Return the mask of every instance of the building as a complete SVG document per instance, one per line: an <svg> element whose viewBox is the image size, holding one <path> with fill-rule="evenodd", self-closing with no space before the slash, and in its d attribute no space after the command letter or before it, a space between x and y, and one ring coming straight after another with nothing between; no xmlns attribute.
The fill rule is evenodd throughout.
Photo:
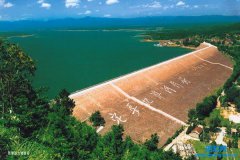
<svg viewBox="0 0 240 160"><path fill-rule="evenodd" d="M195 151L193 146L190 144L185 143L181 142L179 142L175 144L174 145L172 148L175 153L179 153L181 157L182 156L184 158L191 157L189 156L196 155L196 151ZM197 157L196 157L197 159L199 158Z"/></svg>
<svg viewBox="0 0 240 160"><path fill-rule="evenodd" d="M200 125L195 128L193 130L189 135L194 138L199 139L199 137L203 131L203 126Z"/></svg>

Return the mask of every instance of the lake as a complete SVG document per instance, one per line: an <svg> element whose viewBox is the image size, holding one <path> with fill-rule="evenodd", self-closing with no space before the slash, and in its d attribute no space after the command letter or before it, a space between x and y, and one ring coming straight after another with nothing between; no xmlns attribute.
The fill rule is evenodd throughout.
<svg viewBox="0 0 240 160"><path fill-rule="evenodd" d="M184 54L189 52L191 50L180 48L158 47L154 47L152 43L140 42L141 38L137 36L140 32L124 30L113 31L107 30L97 30L93 31L81 30L72 31L62 30L54 30L50 31L38 31L29 33L25 33L33 36L22 36L24 37L13 36L9 38L10 41L19 44L22 49L36 61L37 67L37 71L34 80L34 85L37 87L44 86L49 88L48 95L51 98L55 97L60 90L64 88L71 92L85 88L102 82L158 63Z"/></svg>

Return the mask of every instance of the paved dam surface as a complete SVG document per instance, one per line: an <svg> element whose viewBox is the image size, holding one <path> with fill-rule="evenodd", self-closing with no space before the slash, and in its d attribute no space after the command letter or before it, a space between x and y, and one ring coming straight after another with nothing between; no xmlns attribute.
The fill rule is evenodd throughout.
<svg viewBox="0 0 240 160"><path fill-rule="evenodd" d="M74 100L76 105L72 114L80 121L86 121L92 113L99 110L104 118L106 122L105 126L98 129L99 134L103 134L110 130L111 126L117 124L123 124L125 131L125 135L129 135L135 141L143 142L147 139L154 133L158 134L160 138L160 145L164 144L168 138L172 136L180 127L186 125L188 110L195 107L197 103L202 101L204 97L208 96L212 92L223 84L230 76L232 72L232 65L230 60L220 53L216 47L210 44L203 42L197 49L197 50L187 54L164 62L126 75L69 95Z"/></svg>

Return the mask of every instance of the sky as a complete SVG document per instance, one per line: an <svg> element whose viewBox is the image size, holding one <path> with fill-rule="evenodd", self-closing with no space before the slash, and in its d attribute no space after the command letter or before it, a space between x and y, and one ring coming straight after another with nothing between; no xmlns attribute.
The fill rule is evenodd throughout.
<svg viewBox="0 0 240 160"><path fill-rule="evenodd" d="M66 18L70 17L74 18L87 17L85 16L92 17L127 18L137 17L156 16L188 16L211 15L240 15L240 0L0 0L0 20L15 20L38 19L47 19Z"/></svg>

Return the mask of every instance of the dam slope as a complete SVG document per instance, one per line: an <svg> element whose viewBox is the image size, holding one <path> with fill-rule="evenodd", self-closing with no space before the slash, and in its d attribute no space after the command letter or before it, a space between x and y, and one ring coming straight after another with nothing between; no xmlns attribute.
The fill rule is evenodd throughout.
<svg viewBox="0 0 240 160"><path fill-rule="evenodd" d="M232 65L230 60L220 53L216 47L208 43L204 42L194 51L185 55L163 62L109 81L103 83L71 94L70 98L74 100L76 105L72 114L80 121L86 121L92 113L98 110L100 111L106 122L105 126L98 129L99 134L103 134L110 130L112 125L121 124L124 126L125 134L131 136L134 141L142 142L150 138L151 134L156 133L160 136L160 145L164 144L168 138L172 136L180 127L186 125L188 110L195 107L197 103L202 101L203 98L207 96L217 88L224 84L232 72Z"/></svg>

